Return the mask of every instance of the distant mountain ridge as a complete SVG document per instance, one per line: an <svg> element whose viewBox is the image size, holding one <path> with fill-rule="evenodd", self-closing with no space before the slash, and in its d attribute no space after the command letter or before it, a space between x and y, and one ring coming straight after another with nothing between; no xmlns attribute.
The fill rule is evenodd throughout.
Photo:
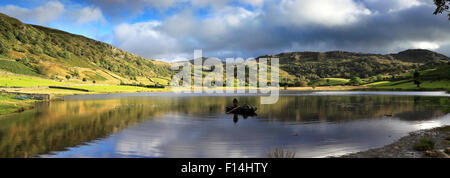
<svg viewBox="0 0 450 178"><path fill-rule="evenodd" d="M366 78L378 75L393 75L417 69L422 70L433 68L435 68L443 64L447 65L450 61L450 58L442 54L428 50L420 49L412 49L393 54L381 54L359 53L341 51L319 52L287 52L274 55L267 55L256 58L279 58L280 64L280 68L286 71L290 74L299 77L304 77L310 80L314 80L320 78L328 78L332 77L345 78L357 77Z"/></svg>
<svg viewBox="0 0 450 178"><path fill-rule="evenodd" d="M407 62L424 62L423 60L427 61L440 60L450 61L450 58L442 54L428 50L420 49L408 49L410 50L403 51L396 54L390 54L396 59L401 60Z"/></svg>
<svg viewBox="0 0 450 178"><path fill-rule="evenodd" d="M406 62L424 62L434 60L442 60L449 61L450 58L442 54L428 50L424 49L410 49L394 54L384 54L364 53L360 53L344 51L339 51L317 52L308 51L302 52L287 52L274 55L264 55L256 58L283 57L284 60L288 59L288 61L293 59L297 60L300 59L308 61L317 61L331 59L348 59L356 57L360 58L369 57L378 57L391 60L397 59Z"/></svg>

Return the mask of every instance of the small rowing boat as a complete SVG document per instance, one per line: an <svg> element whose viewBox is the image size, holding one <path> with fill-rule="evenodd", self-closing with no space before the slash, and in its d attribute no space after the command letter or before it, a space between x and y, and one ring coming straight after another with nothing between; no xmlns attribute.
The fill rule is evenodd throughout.
<svg viewBox="0 0 450 178"><path fill-rule="evenodd" d="M257 107L253 106L243 105L245 106L227 106L226 109L226 113L229 114L237 114L248 115L252 115L256 113Z"/></svg>

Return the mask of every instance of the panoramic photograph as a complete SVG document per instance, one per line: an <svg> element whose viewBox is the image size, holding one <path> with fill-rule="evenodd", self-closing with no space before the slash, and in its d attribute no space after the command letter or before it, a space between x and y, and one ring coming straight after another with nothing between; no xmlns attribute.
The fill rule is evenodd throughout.
<svg viewBox="0 0 450 178"><path fill-rule="evenodd" d="M181 173L247 172L250 164L253 172L266 172L275 165L269 161L248 163L241 169L240 161L217 165L195 165L195 159L202 158L287 158L450 158L450 0L183 0L50 0L0 0L0 158L180 158L188 160L174 167Z"/></svg>

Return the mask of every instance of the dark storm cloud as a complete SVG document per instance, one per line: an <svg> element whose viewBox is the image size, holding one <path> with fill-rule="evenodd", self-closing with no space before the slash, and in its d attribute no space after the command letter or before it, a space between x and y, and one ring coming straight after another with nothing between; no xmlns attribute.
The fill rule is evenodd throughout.
<svg viewBox="0 0 450 178"><path fill-rule="evenodd" d="M329 48L343 49L366 52L391 52L414 47L413 44L419 42L433 42L439 44L450 43L450 23L445 19L431 14L433 8L425 6L420 6L401 11L384 14L378 14L369 16L363 19L359 22L348 26L337 28L298 28L285 31L281 37L293 43L297 42L302 46L306 47L310 44L321 43L326 43L325 49L319 50L329 50Z"/></svg>
<svg viewBox="0 0 450 178"><path fill-rule="evenodd" d="M255 57L267 54L274 54L287 51L318 51L341 50L364 52L390 53L412 48L422 48L436 50L450 56L448 49L450 42L450 23L445 16L432 16L433 7L421 1L415 1L393 0L390 4L385 1L369 0L363 1L341 0L319 0L315 1L289 0L281 1L266 1L264 8L257 8L250 10L240 7L232 7L228 6L215 10L204 19L193 15L192 11L186 10L170 17L159 21L144 22L132 24L122 24L115 29L115 43L120 47L150 58L160 58L171 60L178 57L185 58L192 58L193 49L203 49L205 56L224 58L229 57ZM331 12L309 8L316 7L318 3L324 3Z"/></svg>

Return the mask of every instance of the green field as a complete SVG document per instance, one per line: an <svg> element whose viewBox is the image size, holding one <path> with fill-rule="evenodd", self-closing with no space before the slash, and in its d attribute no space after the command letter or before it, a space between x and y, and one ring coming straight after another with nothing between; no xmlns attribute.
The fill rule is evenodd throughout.
<svg viewBox="0 0 450 178"><path fill-rule="evenodd" d="M385 86L392 85L392 82L390 81L378 81L380 82L376 82L363 85L364 86Z"/></svg>
<svg viewBox="0 0 450 178"><path fill-rule="evenodd" d="M410 80L401 80L399 81L382 81L366 84L362 86L382 87L386 87L393 86L405 83L410 82Z"/></svg>
<svg viewBox="0 0 450 178"><path fill-rule="evenodd" d="M32 108L34 100L22 100L16 99L16 95L4 94L0 94L0 115L2 115L17 112Z"/></svg>
<svg viewBox="0 0 450 178"><path fill-rule="evenodd" d="M322 86L330 86L343 85L347 84L350 80L351 79L337 78L324 78L319 80L319 85Z"/></svg>
<svg viewBox="0 0 450 178"><path fill-rule="evenodd" d="M430 77L433 78L444 79L442 78L449 79L450 81L450 65L446 65L448 66L444 66L438 69L433 69L427 70L421 73L421 76L428 78Z"/></svg>
<svg viewBox="0 0 450 178"><path fill-rule="evenodd" d="M86 85L82 86L74 86L71 88L85 89L91 91L89 92L105 93L109 93L128 92L151 92L164 91L167 89L161 88L148 88L135 86L115 85Z"/></svg>
<svg viewBox="0 0 450 178"><path fill-rule="evenodd" d="M45 89L47 88L39 89L28 89L31 87L61 86L64 86L72 88L86 89L94 93L106 93L129 92L147 92L162 91L166 89L162 88L148 88L135 86L131 86L112 84L85 84L84 82L76 81L66 81L60 82L58 81L29 76L1 73L0 74L0 87L11 88L22 88L26 92L44 93L44 91L50 94L59 93L71 93L71 90L64 91L63 89ZM153 80L167 84L168 81L163 79L153 78ZM72 92L77 94L80 92Z"/></svg>
<svg viewBox="0 0 450 178"><path fill-rule="evenodd" d="M372 83L365 86L371 86L375 88L375 89L388 90L449 90L450 88L450 80L430 80L428 81L421 81L421 83L420 87L418 87L412 82L414 81L397 81L393 82L389 81L385 81L373 83Z"/></svg>
<svg viewBox="0 0 450 178"><path fill-rule="evenodd" d="M63 85L74 84L78 82L60 82L52 80L39 78L37 77L25 76L19 75L1 74L0 72L0 87L35 87L44 86L59 85Z"/></svg>
<svg viewBox="0 0 450 178"><path fill-rule="evenodd" d="M430 69L424 70L419 72L418 79L413 78L413 72L405 73L401 76L408 76L408 78L404 80L394 81L381 81L368 84L364 85L365 86L372 87L377 90L443 90L450 91L450 65L446 65L435 69ZM414 80L420 81L420 87L414 84Z"/></svg>
<svg viewBox="0 0 450 178"><path fill-rule="evenodd" d="M166 79L156 78L151 78L151 80L161 85L170 85L170 81Z"/></svg>
<svg viewBox="0 0 450 178"><path fill-rule="evenodd" d="M391 88L408 90L423 89L442 89L444 90L450 88L450 80L440 80L436 81L423 81L420 86L420 88L417 87L412 81L407 83L398 84L398 85L386 86L382 86L376 87L382 89L384 88L389 89Z"/></svg>

